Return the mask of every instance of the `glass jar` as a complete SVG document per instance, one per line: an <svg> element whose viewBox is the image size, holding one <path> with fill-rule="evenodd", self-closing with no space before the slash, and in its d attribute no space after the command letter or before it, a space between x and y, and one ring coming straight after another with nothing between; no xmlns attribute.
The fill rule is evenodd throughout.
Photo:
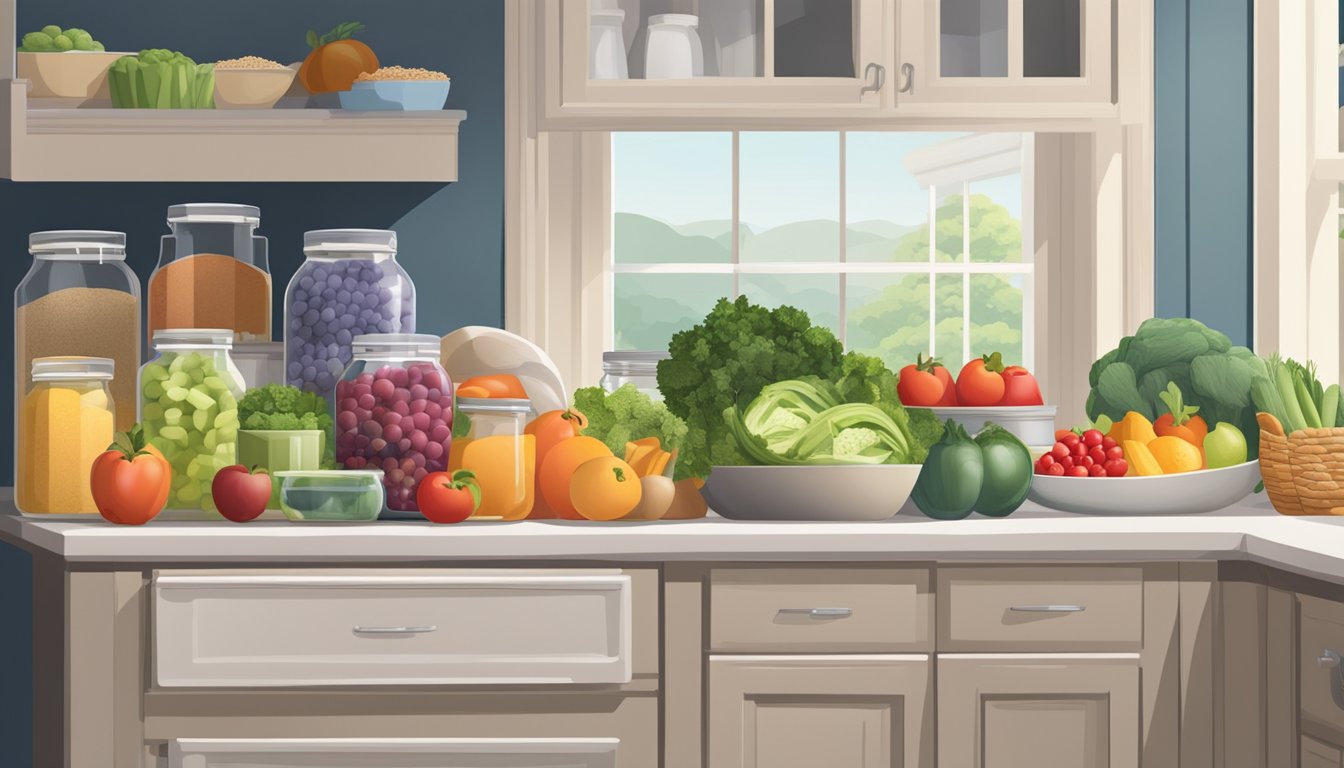
<svg viewBox="0 0 1344 768"><path fill-rule="evenodd" d="M111 358L122 375L111 382L118 431L128 431L136 420L135 372L141 361L141 312L139 280L125 262L125 234L118 232L92 231L46 231L29 235L29 250L35 260L15 292L15 424L19 423L21 402L35 358L59 356L99 356Z"/></svg>
<svg viewBox="0 0 1344 768"><path fill-rule="evenodd" d="M174 205L168 208L167 219L172 234L162 237L160 260L148 283L149 335L161 329L226 328L233 331L235 340L271 340L271 278L269 273L267 239L254 234L259 224L259 208L248 205L199 203Z"/></svg>
<svg viewBox="0 0 1344 768"><path fill-rule="evenodd" d="M39 358L33 361L30 386L24 396L18 431L20 450L15 474L17 506L24 514L77 514L98 513L91 494L90 475L94 461L113 441L115 408L109 385L114 376L115 362L110 358L65 356Z"/></svg>
<svg viewBox="0 0 1344 768"><path fill-rule="evenodd" d="M657 384L657 366L659 361L667 359L671 356L665 351L613 351L603 353L603 375L599 383L604 390L610 393L627 383L634 384L637 389L647 394L655 401L663 400Z"/></svg>
<svg viewBox="0 0 1344 768"><path fill-rule="evenodd" d="M397 239L394 231L346 229L313 231L304 234L305 260L288 285L285 301L285 363L287 384L330 398L335 384L351 361L351 348L354 337L366 334L415 333L415 291L412 281L396 260Z"/></svg>
<svg viewBox="0 0 1344 768"><path fill-rule="evenodd" d="M352 338L352 361L335 386L335 455L337 464L347 469L382 469L388 511L418 511L416 492L419 483L428 473L446 470L452 441L453 411L452 383L438 360L440 339L436 336L417 334L366 334Z"/></svg>
<svg viewBox="0 0 1344 768"><path fill-rule="evenodd" d="M165 329L154 332L152 343L156 355L140 370L139 385L141 396L140 416L146 438L163 453L174 471L167 508L215 510L211 494L211 483L218 470L237 463L238 399L243 394L243 380L230 355L234 334L231 329Z"/></svg>
<svg viewBox="0 0 1344 768"><path fill-rule="evenodd" d="M458 414L469 419L470 426L466 436L457 438L450 456L449 471L464 469L474 474L481 492L481 504L472 517L510 521L525 519L533 510L535 487L535 436L523 433L531 413L531 401L526 399L488 399L462 398L457 401Z"/></svg>

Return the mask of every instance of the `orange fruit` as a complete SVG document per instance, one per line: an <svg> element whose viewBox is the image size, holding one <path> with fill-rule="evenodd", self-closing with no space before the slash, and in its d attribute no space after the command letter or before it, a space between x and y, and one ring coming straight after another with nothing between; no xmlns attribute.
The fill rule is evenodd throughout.
<svg viewBox="0 0 1344 768"><path fill-rule="evenodd" d="M538 474L542 495L548 506L562 519L583 519L571 502L570 486L576 471L587 461L598 458L611 457L612 453L606 445L597 439L586 436L576 436L562 440L547 452L545 459L541 462Z"/></svg>
<svg viewBox="0 0 1344 768"><path fill-rule="evenodd" d="M1172 434L1155 438L1145 446L1165 474L1172 474L1200 470L1203 465L1203 456L1200 449L1183 439Z"/></svg>
<svg viewBox="0 0 1344 768"><path fill-rule="evenodd" d="M620 519L631 513L641 503L642 489L640 478L626 462L613 456L589 459L574 472L570 488L570 500L576 511L585 519L604 521Z"/></svg>

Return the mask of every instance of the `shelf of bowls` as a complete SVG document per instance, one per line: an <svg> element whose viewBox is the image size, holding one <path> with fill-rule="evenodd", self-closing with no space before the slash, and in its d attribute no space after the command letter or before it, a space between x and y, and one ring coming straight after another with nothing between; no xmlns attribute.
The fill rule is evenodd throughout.
<svg viewBox="0 0 1344 768"><path fill-rule="evenodd" d="M371 111L428 111L444 109L451 82L446 74L428 69L383 65L372 48L355 38L364 25L346 21L322 36L310 30L305 38L307 54L303 61L287 65L252 54L214 62L198 62L181 52L153 47L135 52L110 52L86 30L50 25L23 35L17 51L17 78L29 81L29 100L35 108L98 107L150 109L218 109L323 108Z"/></svg>

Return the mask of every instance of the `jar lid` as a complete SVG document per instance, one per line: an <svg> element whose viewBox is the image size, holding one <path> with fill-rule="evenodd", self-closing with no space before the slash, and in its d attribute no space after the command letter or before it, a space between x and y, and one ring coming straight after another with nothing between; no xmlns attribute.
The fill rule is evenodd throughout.
<svg viewBox="0 0 1344 768"><path fill-rule="evenodd" d="M167 220L169 224L184 223L242 223L259 225L260 211L258 207L250 205L219 203L191 203L171 205L167 211Z"/></svg>
<svg viewBox="0 0 1344 768"><path fill-rule="evenodd" d="M625 16L625 11L622 9L610 9L608 10L593 10L590 15L590 21L593 26L622 26Z"/></svg>
<svg viewBox="0 0 1344 768"><path fill-rule="evenodd" d="M648 24L651 26L663 24L668 24L689 27L696 27L698 24L698 16L690 14L658 14L649 16Z"/></svg>
<svg viewBox="0 0 1344 768"><path fill-rule="evenodd" d="M660 361L671 358L667 351L611 351L603 353L603 373L624 374L636 374L655 375L657 371L657 366Z"/></svg>
<svg viewBox="0 0 1344 768"><path fill-rule="evenodd" d="M112 380L114 376L115 363L112 359L100 357L68 356L34 358L32 362L31 380L35 381Z"/></svg>
<svg viewBox="0 0 1344 768"><path fill-rule="evenodd" d="M458 398L455 407L457 411L468 414L477 413L530 413L532 410L531 399L477 398Z"/></svg>
<svg viewBox="0 0 1344 768"><path fill-rule="evenodd" d="M234 340L234 331L230 329L218 329L194 328L192 329L162 329L154 331L152 338L152 345L156 348L164 346L190 346L231 348Z"/></svg>
<svg viewBox="0 0 1344 768"><path fill-rule="evenodd" d="M304 252L374 252L397 253L397 236L395 231L370 229L331 229L304 232Z"/></svg>
<svg viewBox="0 0 1344 768"><path fill-rule="evenodd" d="M351 343L353 354L387 352L401 353L405 356L417 355L436 359L440 356L441 339L431 334L397 333L387 334L362 334L354 336Z"/></svg>
<svg viewBox="0 0 1344 768"><path fill-rule="evenodd" d="M126 233L111 231L85 230L36 231L29 234L29 252L36 257L76 260L99 260L104 259L125 260Z"/></svg>

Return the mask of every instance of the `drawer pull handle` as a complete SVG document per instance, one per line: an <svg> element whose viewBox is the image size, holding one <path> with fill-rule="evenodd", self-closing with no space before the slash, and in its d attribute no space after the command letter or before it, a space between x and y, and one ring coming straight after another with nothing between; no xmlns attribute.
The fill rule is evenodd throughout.
<svg viewBox="0 0 1344 768"><path fill-rule="evenodd" d="M778 613L783 614L803 614L815 619L832 619L847 618L853 615L853 609L842 607L817 607L815 608L783 608L779 609Z"/></svg>
<svg viewBox="0 0 1344 768"><path fill-rule="evenodd" d="M1328 649L1323 651L1317 660L1319 666L1327 668L1340 666L1341 661L1341 657L1339 653Z"/></svg>
<svg viewBox="0 0 1344 768"><path fill-rule="evenodd" d="M1083 612L1086 606L1073 604L1043 604L1041 605L1029 605L1011 606L1010 611L1016 612L1039 613L1072 613Z"/></svg>
<svg viewBox="0 0 1344 768"><path fill-rule="evenodd" d="M1317 659L1319 666L1328 670L1330 693L1337 707L1344 710L1344 665L1342 661L1340 652L1326 648Z"/></svg>
<svg viewBox="0 0 1344 768"><path fill-rule="evenodd" d="M352 628L355 634L422 634L434 632L438 629L434 625L427 626L361 626L357 625Z"/></svg>

